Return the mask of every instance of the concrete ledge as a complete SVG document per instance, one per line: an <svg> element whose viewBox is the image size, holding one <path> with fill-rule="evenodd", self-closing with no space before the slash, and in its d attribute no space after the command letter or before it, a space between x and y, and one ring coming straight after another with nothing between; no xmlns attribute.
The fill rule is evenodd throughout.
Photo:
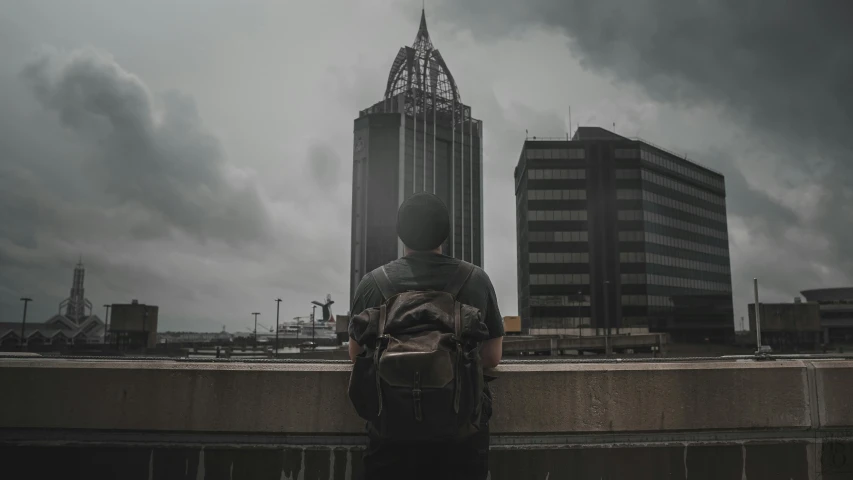
<svg viewBox="0 0 853 480"><path fill-rule="evenodd" d="M496 431L503 433L628 432L808 428L812 425L805 365L800 360L768 363L723 362L703 363L588 364L515 365L503 367L501 378L494 382L495 400L494 422Z"/></svg>
<svg viewBox="0 0 853 480"><path fill-rule="evenodd" d="M822 361L813 363L815 375L815 382L819 421L819 426L832 428L839 427L850 427L853 423L853 408L851 408L851 399L853 399L853 362L847 361Z"/></svg>
<svg viewBox="0 0 853 480"><path fill-rule="evenodd" d="M807 362L792 360L769 362L587 364L532 363L501 366L495 371L499 378L491 383L495 399L492 432L505 435L711 431L787 430L853 426L853 413L845 405L853 390L853 361L813 361L816 381L810 385ZM342 364L244 364L0 359L0 384L5 388L0 398L0 429L69 429L170 432L272 433L290 435L335 435L363 433L363 421L354 414L346 393L350 366ZM811 413L816 403L820 419Z"/></svg>

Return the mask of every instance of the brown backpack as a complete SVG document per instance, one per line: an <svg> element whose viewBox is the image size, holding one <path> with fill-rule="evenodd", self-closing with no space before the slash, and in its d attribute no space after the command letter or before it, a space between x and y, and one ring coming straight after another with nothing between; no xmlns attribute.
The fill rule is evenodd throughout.
<svg viewBox="0 0 853 480"><path fill-rule="evenodd" d="M370 273L386 301L378 308L369 308L352 320L366 326L365 333L357 340L366 349L356 360L350 377L349 396L358 414L365 419L373 432L383 438L405 441L443 440L463 438L479 429L484 380L478 345L489 336L479 309L459 302L455 299L475 268L470 263L462 262L450 282L443 291L411 291L396 293L382 266Z"/></svg>

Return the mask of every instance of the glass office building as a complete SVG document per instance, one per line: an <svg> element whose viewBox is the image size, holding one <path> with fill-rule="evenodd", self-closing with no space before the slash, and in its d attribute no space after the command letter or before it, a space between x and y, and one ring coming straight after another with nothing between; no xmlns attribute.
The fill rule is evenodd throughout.
<svg viewBox="0 0 853 480"><path fill-rule="evenodd" d="M483 266L482 171L482 122L472 118L471 107L463 104L455 81L439 51L432 46L423 12L420 25L413 47L401 47L391 67L383 100L362 111L354 122L354 139L351 262L351 296L363 276L378 267L401 256L404 249L396 234L396 215L399 205L412 194L425 191L433 193L443 199L451 213L452 233L442 248L445 254Z"/></svg>
<svg viewBox="0 0 853 480"><path fill-rule="evenodd" d="M646 327L653 332L670 332L676 341L721 341L733 335L731 282L723 175L641 140L630 139L598 127L579 127L572 139L526 139L515 173L517 216L519 310L523 329L529 333L555 333L575 328L608 328Z"/></svg>

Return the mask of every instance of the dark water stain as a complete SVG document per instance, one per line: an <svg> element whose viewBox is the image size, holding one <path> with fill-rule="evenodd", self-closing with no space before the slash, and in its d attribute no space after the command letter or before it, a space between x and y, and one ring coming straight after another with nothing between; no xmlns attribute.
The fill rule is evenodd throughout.
<svg viewBox="0 0 853 480"><path fill-rule="evenodd" d="M743 480L809 479L809 468L806 441L774 444L607 447L548 449L499 449L490 451L491 480L530 478L606 479ZM1 478L20 479L65 478L148 480L150 474L153 479L195 480L199 475L200 448L158 448L107 446L60 446L40 447L0 445L0 462L3 466ZM266 447L206 448L203 456L204 480L281 479L327 480L362 479L364 475L360 448L299 447L277 448ZM823 478L829 480L853 478L853 443L843 442L824 443L817 468L823 468Z"/></svg>
<svg viewBox="0 0 853 480"><path fill-rule="evenodd" d="M348 477L346 476L348 465L347 459L348 449L344 448L335 448L333 451L333 476L330 480L344 480Z"/></svg>
<svg viewBox="0 0 853 480"><path fill-rule="evenodd" d="M198 473L198 460L200 452L198 448L159 448L154 449L153 470L153 479L178 479L195 480Z"/></svg>
<svg viewBox="0 0 853 480"><path fill-rule="evenodd" d="M303 450L300 448L289 448L283 450L281 454L282 460L282 467L280 470L286 478L296 480L303 467Z"/></svg>

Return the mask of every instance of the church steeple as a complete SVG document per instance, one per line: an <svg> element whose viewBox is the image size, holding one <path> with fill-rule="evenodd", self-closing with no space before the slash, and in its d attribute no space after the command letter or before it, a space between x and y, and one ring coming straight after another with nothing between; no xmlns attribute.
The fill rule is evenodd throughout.
<svg viewBox="0 0 853 480"><path fill-rule="evenodd" d="M85 298L84 282L85 278L85 268L82 262L82 255L81 255L74 269L72 284L69 297L60 303L60 314L64 306L65 310L65 316L76 323L79 324L91 314L92 306L90 301Z"/></svg>

